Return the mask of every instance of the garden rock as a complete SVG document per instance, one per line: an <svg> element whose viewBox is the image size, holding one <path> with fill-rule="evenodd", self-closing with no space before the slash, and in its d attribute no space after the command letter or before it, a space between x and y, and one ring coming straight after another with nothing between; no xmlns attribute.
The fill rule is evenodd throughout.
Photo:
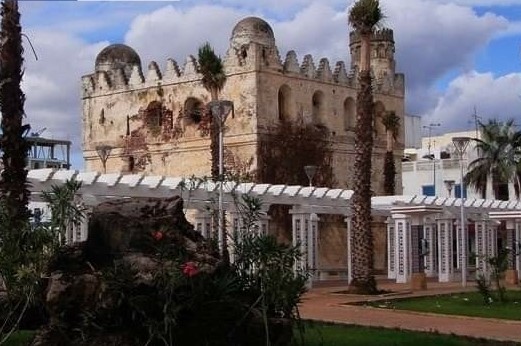
<svg viewBox="0 0 521 346"><path fill-rule="evenodd" d="M81 333L85 327L90 315L101 310L108 311L117 304L117 297L108 291L104 281L105 275L116 267L127 268L127 273L131 273L131 286L146 292L152 285L157 273L172 263L165 259L174 254L179 258L183 258L208 272L214 271L221 263L218 253L213 248L193 227L186 219L183 210L183 201L179 196L166 199L124 199L102 203L94 209L89 222L89 235L87 241L62 248L58 252L50 262L46 287L44 294L44 303L50 317L49 324L39 331L32 345L69 345L73 343L77 345L133 345L137 342L132 335L132 331L117 331L96 335L91 335L84 339Z"/></svg>

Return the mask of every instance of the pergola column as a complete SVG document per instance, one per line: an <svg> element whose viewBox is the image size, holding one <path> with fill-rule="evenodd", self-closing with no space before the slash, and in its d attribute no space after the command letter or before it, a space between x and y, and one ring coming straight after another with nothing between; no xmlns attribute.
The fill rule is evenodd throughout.
<svg viewBox="0 0 521 346"><path fill-rule="evenodd" d="M463 258L463 249L464 243L463 245L462 237L463 233L461 225L461 220L458 219L454 221L454 225L456 230L456 256L457 260L456 262L456 266L457 270L462 268ZM468 227L468 222L465 222L465 226L468 230L467 225ZM467 247L468 249L468 245L467 243Z"/></svg>
<svg viewBox="0 0 521 346"><path fill-rule="evenodd" d="M312 273L310 280L316 280L318 264L318 253L317 249L318 237L318 225L319 217L314 213L309 213L297 212L292 210L289 214L292 214L292 230L293 246L298 246L302 255L301 259L296 264L296 270L310 270Z"/></svg>
<svg viewBox="0 0 521 346"><path fill-rule="evenodd" d="M88 236L88 228L90 217L94 208L89 207L84 210L84 216L81 221L77 224L73 223L70 223L66 231L67 232L66 236L66 240L67 244L72 244L78 242L86 241Z"/></svg>
<svg viewBox="0 0 521 346"><path fill-rule="evenodd" d="M203 237L208 238L211 236L212 224L212 217L209 211L196 210L194 217L195 229L195 230L201 233Z"/></svg>
<svg viewBox="0 0 521 346"><path fill-rule="evenodd" d="M436 224L432 218L428 217L424 218L423 235L423 239L421 244L422 248L422 252L424 256L424 270L428 278L436 276L437 272L436 268L437 266L436 260L437 256L436 251Z"/></svg>
<svg viewBox="0 0 521 346"><path fill-rule="evenodd" d="M507 270L505 274L505 281L510 284L515 285L519 284L519 279L518 272L516 268L516 261L519 256L519 253L517 233L518 229L516 220L507 220L506 224L507 240L507 249L509 250L508 257L508 265Z"/></svg>
<svg viewBox="0 0 521 346"><path fill-rule="evenodd" d="M521 275L521 210L511 211L491 212L489 214L490 218L494 220L502 220L506 221L507 239L507 246L510 250L508 268L505 277L505 281L512 284L517 284ZM497 221L491 228L491 233L490 238L493 243L494 250L497 250ZM495 256L496 252L490 254L490 256Z"/></svg>
<svg viewBox="0 0 521 346"><path fill-rule="evenodd" d="M488 251L488 243L489 237L488 235L489 231L488 224L487 220L482 220L475 221L475 231L476 253L476 278L478 278L482 275L488 278L489 276L489 269L488 260L487 260L489 256Z"/></svg>
<svg viewBox="0 0 521 346"><path fill-rule="evenodd" d="M516 241L514 249L515 253L515 267L517 271L518 279L521 278L521 220L519 219L515 221L516 233L515 231L516 236L515 241Z"/></svg>
<svg viewBox="0 0 521 346"><path fill-rule="evenodd" d="M236 240L240 241L246 232L252 233L257 236L262 235L267 235L268 233L270 216L269 218L266 211L262 211L257 220L251 220L251 225L249 220L245 219L246 215L235 209L227 212L228 219L226 225L228 225L228 251L230 255L230 259L233 264L234 260L234 246Z"/></svg>
<svg viewBox="0 0 521 346"><path fill-rule="evenodd" d="M438 282L448 282L452 281L453 275L453 266L452 262L453 250L452 246L453 242L453 219L446 216L437 219L437 228L438 250Z"/></svg>
<svg viewBox="0 0 521 346"><path fill-rule="evenodd" d="M386 219L387 233L387 265L388 269L387 271L388 275L388 279L396 279L396 253L395 248L396 250L395 231L395 221L390 217ZM351 259L352 258L348 257L348 268L350 273L349 265L351 264ZM350 242L348 242L348 254L350 254ZM350 231L348 226L348 232Z"/></svg>
<svg viewBox="0 0 521 346"><path fill-rule="evenodd" d="M489 257L494 257L498 254L497 247L497 235L498 223L494 222L490 222L489 224L488 222L487 243L487 253Z"/></svg>
<svg viewBox="0 0 521 346"><path fill-rule="evenodd" d="M396 278L396 283L408 283L411 271L411 262L410 258L411 252L411 242L410 238L411 228L410 218L406 215L402 214L395 214L391 217L394 219L395 239L394 238L395 246Z"/></svg>

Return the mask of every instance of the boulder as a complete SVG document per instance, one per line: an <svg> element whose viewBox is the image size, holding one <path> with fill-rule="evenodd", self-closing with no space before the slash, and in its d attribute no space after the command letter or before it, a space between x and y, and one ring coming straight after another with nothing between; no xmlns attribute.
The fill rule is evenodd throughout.
<svg viewBox="0 0 521 346"><path fill-rule="evenodd" d="M87 241L62 248L58 251L49 263L47 282L43 300L50 317L49 324L39 331L32 345L68 345L72 343L79 345L134 345L129 331L107 335L96 335L81 341L74 337L82 327L89 312L110 308L114 303L114 298L106 295L103 274L117 266L130 267L134 287L151 287L156 273L170 263L172 256L193 263L209 272L215 270L221 263L218 253L210 243L201 236L186 219L183 210L183 201L179 196L166 199L122 199L102 203L94 209L89 220L89 233Z"/></svg>

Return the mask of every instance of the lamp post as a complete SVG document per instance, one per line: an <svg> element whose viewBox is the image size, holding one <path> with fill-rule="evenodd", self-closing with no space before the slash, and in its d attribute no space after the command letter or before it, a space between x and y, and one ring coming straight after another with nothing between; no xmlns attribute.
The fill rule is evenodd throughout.
<svg viewBox="0 0 521 346"><path fill-rule="evenodd" d="M224 124L229 113L233 111L233 102L226 100L218 100L209 102L209 106L213 119L218 122L219 138L219 178L220 182L219 187L219 193L218 210L219 214L218 219L218 241L222 254L226 253L228 249L225 249L226 243L224 231L223 193L224 169L223 162L224 164L224 145L223 140Z"/></svg>
<svg viewBox="0 0 521 346"><path fill-rule="evenodd" d="M317 171L318 167L314 165L305 165L304 168L305 173L308 178L310 187L312 186L312 182L315 175Z"/></svg>
<svg viewBox="0 0 521 346"><path fill-rule="evenodd" d="M470 141L470 137L453 137L452 141L457 152L459 156L460 172L460 192L461 204L460 208L461 218L460 222L461 232L461 240L462 244L461 251L462 261L461 265L462 277L462 286L466 288L467 282L467 261L468 263L467 254L468 247L467 234L467 230L465 224L464 204L465 200L464 195L464 189L463 166L463 157L467 149L468 145Z"/></svg>
<svg viewBox="0 0 521 346"><path fill-rule="evenodd" d="M451 197L451 193L455 182L454 180L444 180L444 183L446 188L448 192L448 197Z"/></svg>
<svg viewBox="0 0 521 346"><path fill-rule="evenodd" d="M104 144L105 145L96 145L95 149L102 163L104 173L106 173L106 163L110 155L113 148L112 146Z"/></svg>

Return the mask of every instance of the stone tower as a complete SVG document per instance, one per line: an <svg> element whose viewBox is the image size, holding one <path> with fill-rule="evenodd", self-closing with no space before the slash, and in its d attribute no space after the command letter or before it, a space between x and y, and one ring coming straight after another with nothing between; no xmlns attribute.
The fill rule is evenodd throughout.
<svg viewBox="0 0 521 346"><path fill-rule="evenodd" d="M373 77L375 78L375 83L382 88L391 89L394 83L396 76L395 69L396 63L394 59L395 46L393 34L393 30L389 29L384 29L374 32L371 45L371 65ZM359 71L361 42L359 35L355 32L350 32L351 71Z"/></svg>

